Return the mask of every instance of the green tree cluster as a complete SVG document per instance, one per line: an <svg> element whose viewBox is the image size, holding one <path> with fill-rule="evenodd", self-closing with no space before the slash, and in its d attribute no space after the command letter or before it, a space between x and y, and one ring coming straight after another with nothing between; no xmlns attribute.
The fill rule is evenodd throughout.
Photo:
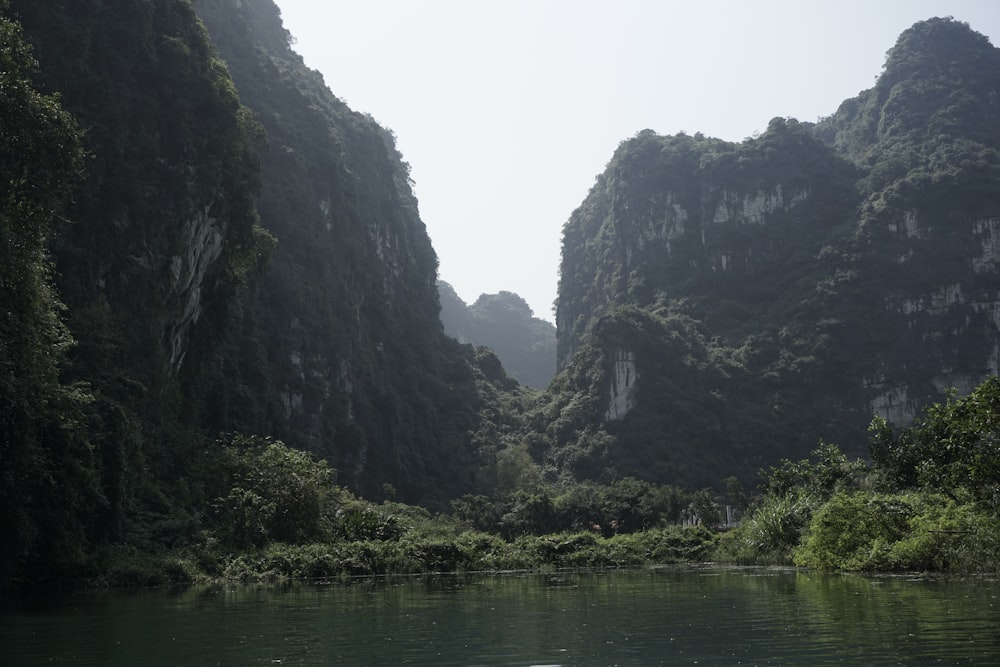
<svg viewBox="0 0 1000 667"><path fill-rule="evenodd" d="M713 491L704 490L692 494L674 486L661 486L631 478L624 478L608 484L582 483L559 487L540 484L491 497L469 494L451 502L454 517L481 531L498 534L510 541L524 535L540 535L565 532L589 532L607 537L618 534L629 534L678 525L685 519L698 518L706 527L715 528L719 523L719 514Z"/></svg>
<svg viewBox="0 0 1000 667"><path fill-rule="evenodd" d="M904 489L932 488L956 498L969 497L992 506L996 511L1000 511L1000 379L991 376L969 395L961 398L953 390L944 402L930 406L913 427L894 433L883 418L877 416L871 424L871 456L889 488Z"/></svg>
<svg viewBox="0 0 1000 667"><path fill-rule="evenodd" d="M219 525L229 533L228 541L238 547L258 547L268 542L303 543L319 540L329 534L329 507L333 493L333 473L323 461L314 462L308 453L290 449L279 442L257 437L235 436L223 449L223 469L230 480L229 492L215 501Z"/></svg>
<svg viewBox="0 0 1000 667"><path fill-rule="evenodd" d="M784 463L764 476L763 494L742 525L719 542L719 557L746 563L788 563L825 570L884 571L993 572L1000 570L1000 475L995 468L996 454L990 450L1000 419L997 378L990 378L966 397L951 396L945 402L930 406L914 426L895 434L880 417L873 420L871 430L871 464L848 460L835 445L821 445L809 460Z"/></svg>
<svg viewBox="0 0 1000 667"><path fill-rule="evenodd" d="M66 353L74 341L61 319L64 307L52 282L50 238L81 177L83 154L80 130L55 95L42 94L33 81L38 67L19 25L8 17L8 3L0 2L0 241L0 537L0 584L44 575L50 564L74 562L86 548L93 510L104 502L95 477L97 462L82 421L89 398L85 387L66 382Z"/></svg>

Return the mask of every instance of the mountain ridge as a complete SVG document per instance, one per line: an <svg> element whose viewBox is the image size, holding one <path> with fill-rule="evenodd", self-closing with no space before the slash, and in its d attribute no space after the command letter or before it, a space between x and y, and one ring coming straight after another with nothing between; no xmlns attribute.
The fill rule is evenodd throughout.
<svg viewBox="0 0 1000 667"><path fill-rule="evenodd" d="M1000 52L966 25L949 19L929 19L902 33L875 87L842 104L837 114L818 124L775 118L762 135L734 144L696 134L661 137L647 130L624 142L565 227L557 314L559 368L595 379L552 398L551 410L567 427L551 433L545 457L558 468L606 469L662 481L708 483L732 473L744 477L769 459L802 457L820 438L842 443L853 452L873 414L907 427L922 406L941 400L950 385L966 393L997 371L998 275L994 239L1000 214L997 110ZM691 390L663 386L655 369L670 362L671 336L705 341L711 362L686 363L675 370ZM569 408L592 402L585 418Z"/></svg>

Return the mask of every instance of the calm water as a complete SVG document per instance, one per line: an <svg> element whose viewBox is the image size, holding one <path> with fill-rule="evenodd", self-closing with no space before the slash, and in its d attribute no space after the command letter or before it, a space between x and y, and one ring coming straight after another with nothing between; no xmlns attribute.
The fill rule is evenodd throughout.
<svg viewBox="0 0 1000 667"><path fill-rule="evenodd" d="M658 569L618 573L441 577L275 587L219 587L167 591L115 592L6 607L0 611L0 664L5 665L465 665L909 665L1000 665L1000 580L915 580L740 569Z"/></svg>

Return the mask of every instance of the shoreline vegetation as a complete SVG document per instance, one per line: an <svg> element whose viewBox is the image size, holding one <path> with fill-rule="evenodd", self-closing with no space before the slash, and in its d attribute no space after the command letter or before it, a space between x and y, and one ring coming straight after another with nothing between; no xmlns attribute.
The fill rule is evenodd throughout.
<svg viewBox="0 0 1000 667"><path fill-rule="evenodd" d="M716 497L710 488L693 493L627 478L607 485L580 483L557 489L524 472L510 477L521 484L496 496L467 496L451 502L451 512L433 514L430 510L393 502L369 503L332 483L333 472L322 462L271 439L236 436L219 445L202 467L215 482L213 510L186 542L160 552L151 547L111 545L96 550L76 577L92 586L143 586L225 580L247 582L429 573L627 567L712 561L720 564L790 566L836 572L979 574L1000 573L1000 442L1000 378L990 378L969 395L931 406L912 428L895 433L878 417L870 425L872 462L848 459L836 445L821 443L808 460L787 461L762 473L758 496L748 499L736 480L726 480L726 494ZM723 528L720 509L726 508L739 519L734 527Z"/></svg>
<svg viewBox="0 0 1000 667"><path fill-rule="evenodd" d="M332 580L371 576L419 575L428 574L528 572L563 570L611 569L704 563L715 536L702 527L673 527L607 538L591 533L568 533L538 536L525 535L509 543L494 535L471 531L446 540L432 537L385 542L375 540L334 544L317 543L300 545L273 543L253 551L235 553L217 550L206 544L155 557L119 547L98 557L107 569L83 580L88 588L113 587L144 587L179 584L205 584L223 581L246 583L275 583L293 580Z"/></svg>

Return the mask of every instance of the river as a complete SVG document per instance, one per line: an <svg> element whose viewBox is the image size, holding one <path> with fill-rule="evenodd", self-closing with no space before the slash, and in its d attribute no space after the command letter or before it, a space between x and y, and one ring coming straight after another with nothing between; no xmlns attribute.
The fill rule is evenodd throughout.
<svg viewBox="0 0 1000 667"><path fill-rule="evenodd" d="M587 666L714 665L1000 665L1000 580L993 578L933 579L914 577L870 577L762 569L724 568L658 568L619 572L439 576L264 586L223 585L172 590L114 591L80 594L60 599L9 601L0 610L0 665L168 666L193 665L434 665Z"/></svg>

